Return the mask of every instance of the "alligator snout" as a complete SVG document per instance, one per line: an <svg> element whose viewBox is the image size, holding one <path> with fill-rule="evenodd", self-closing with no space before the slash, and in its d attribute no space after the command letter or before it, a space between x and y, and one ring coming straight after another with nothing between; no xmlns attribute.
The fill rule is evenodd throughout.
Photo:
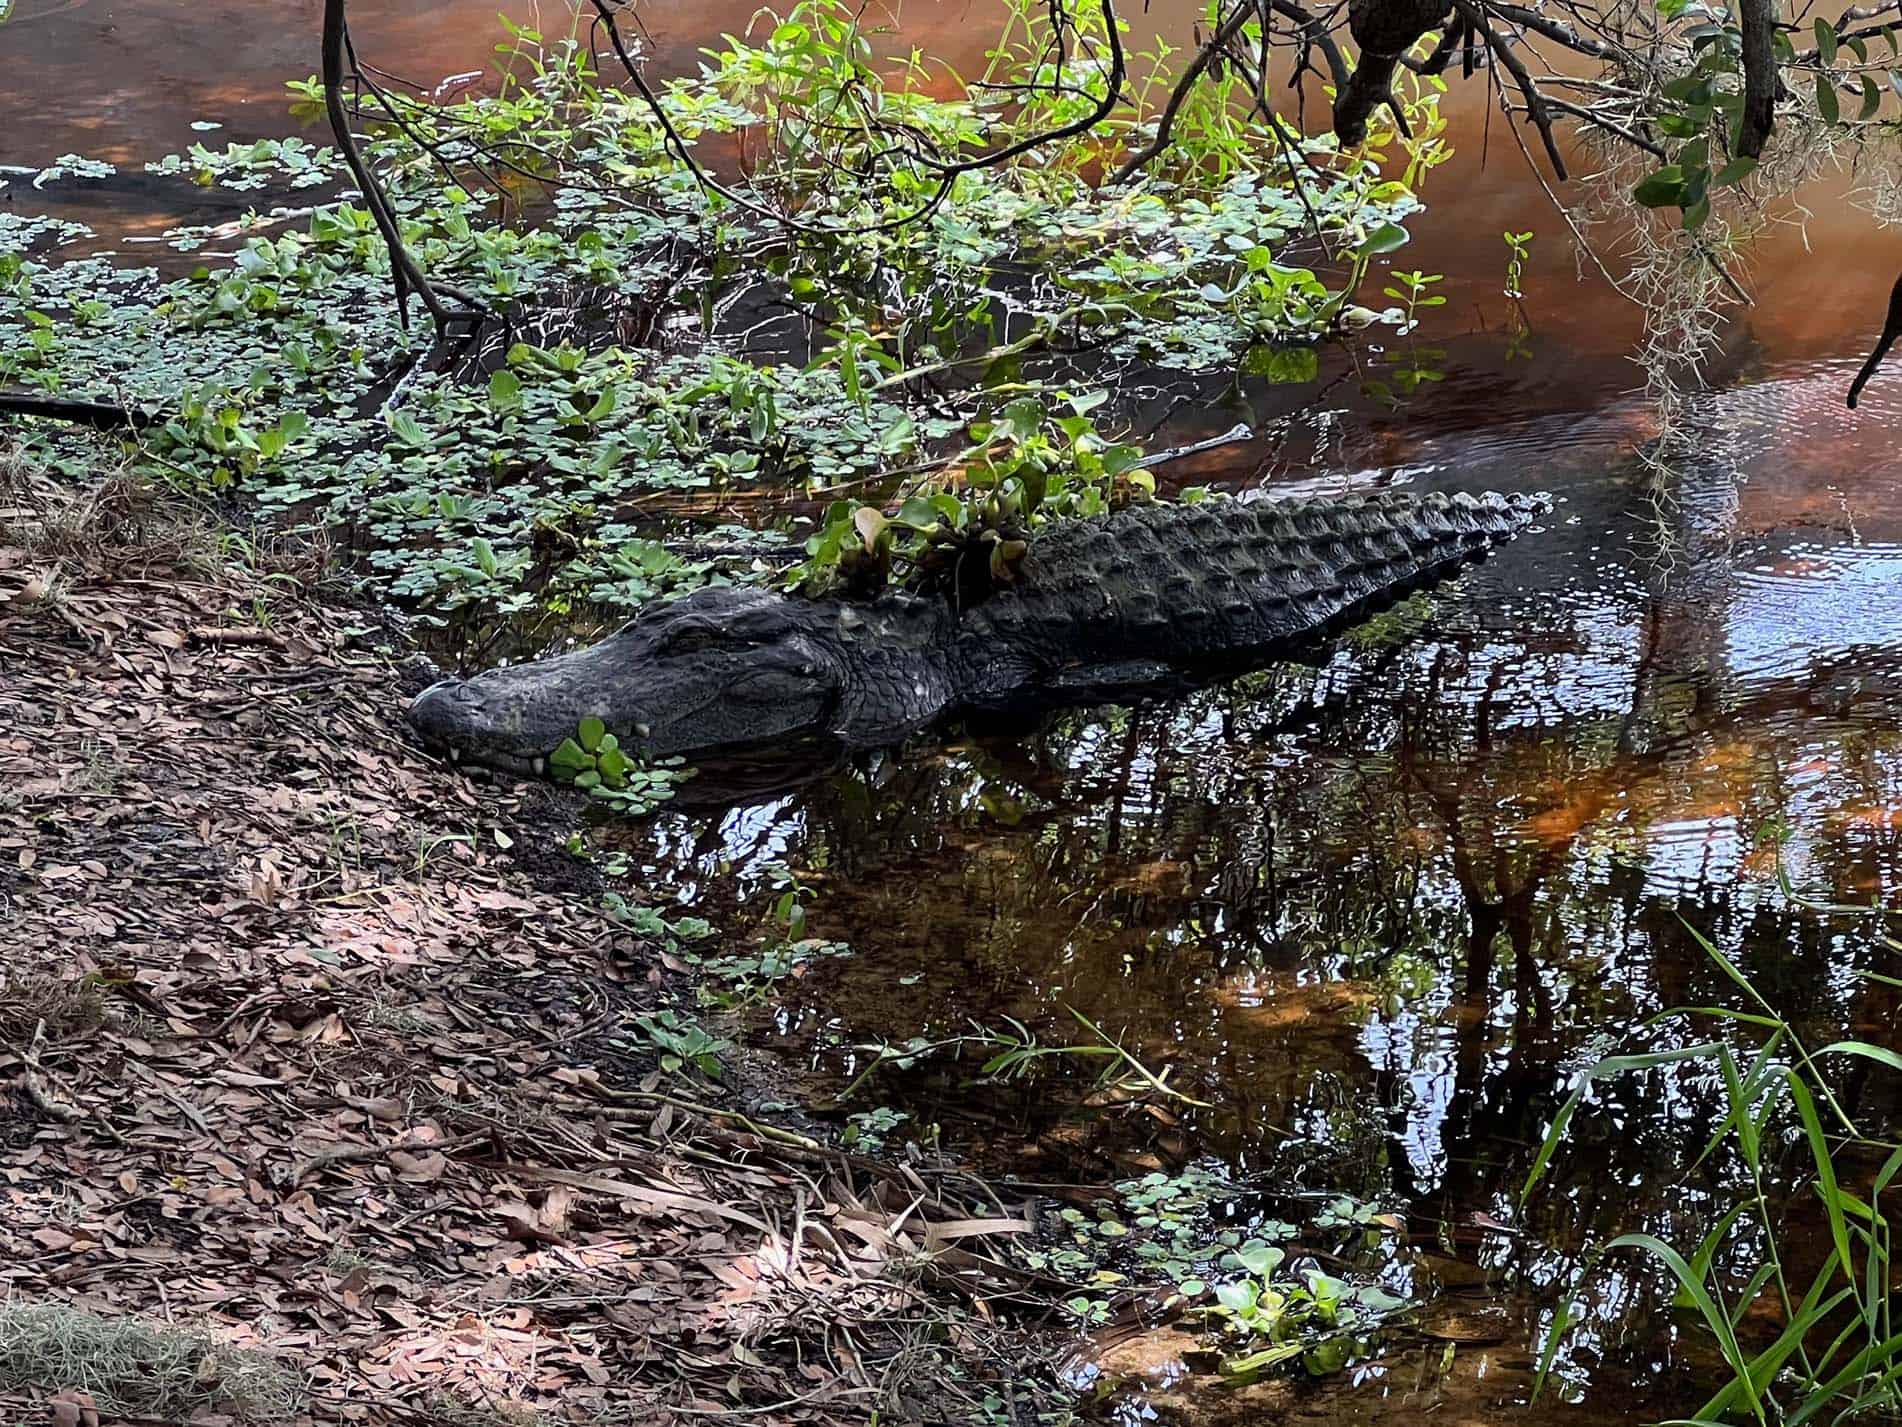
<svg viewBox="0 0 1902 1427"><path fill-rule="evenodd" d="M519 772L541 774L546 764L542 755L508 748L508 727L494 703L474 681L450 677L433 684L417 695L407 711L408 722L425 743L447 754L453 762L465 758Z"/></svg>
<svg viewBox="0 0 1902 1427"><path fill-rule="evenodd" d="M466 680L452 677L440 680L423 690L412 702L408 711L408 719L420 736L432 743L452 742L454 734L482 711L484 699Z"/></svg>

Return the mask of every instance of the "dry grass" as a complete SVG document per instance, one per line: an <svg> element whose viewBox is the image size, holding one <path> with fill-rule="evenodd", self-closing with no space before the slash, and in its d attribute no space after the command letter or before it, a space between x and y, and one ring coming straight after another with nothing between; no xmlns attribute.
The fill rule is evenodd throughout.
<svg viewBox="0 0 1902 1427"><path fill-rule="evenodd" d="M17 1302L0 1304L0 1389L75 1390L89 1393L102 1413L182 1422L204 1408L221 1411L251 1423L286 1420L301 1407L304 1392L294 1375L265 1355L222 1345L206 1333L129 1318L108 1318L66 1306Z"/></svg>
<svg viewBox="0 0 1902 1427"><path fill-rule="evenodd" d="M448 1394L439 1394L429 1402L430 1414L447 1427L547 1427L549 1419L545 1415L522 1403L504 1400L477 1403Z"/></svg>
<svg viewBox="0 0 1902 1427"><path fill-rule="evenodd" d="M74 978L40 975L0 981L0 1043L27 1044L44 1023L46 1036L56 1042L97 1029L105 1020L105 993L99 980L91 975Z"/></svg>
<svg viewBox="0 0 1902 1427"><path fill-rule="evenodd" d="M295 536L260 530L241 533L189 496L133 471L129 466L101 467L80 485L64 481L21 452L0 450L0 541L53 568L97 567L103 562L122 572L139 576L174 575L213 583L236 566L269 579L287 579L306 589L319 585L332 571L332 550L319 532L302 532Z"/></svg>

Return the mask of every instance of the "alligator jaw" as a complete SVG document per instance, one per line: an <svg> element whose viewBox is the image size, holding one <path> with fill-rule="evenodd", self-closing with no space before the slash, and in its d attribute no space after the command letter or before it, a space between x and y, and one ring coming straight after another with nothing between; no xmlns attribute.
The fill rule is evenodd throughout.
<svg viewBox="0 0 1902 1427"><path fill-rule="evenodd" d="M475 681L448 677L418 693L408 709L408 720L424 743L456 765L468 764L486 766L523 776L543 776L554 745L541 749L539 740L503 739L520 720L499 712Z"/></svg>
<svg viewBox="0 0 1902 1427"><path fill-rule="evenodd" d="M642 614L604 641L533 662L488 670L467 679L446 679L421 692L409 707L408 720L423 742L460 762L483 764L526 775L544 772L564 741L578 738L584 722L599 721L630 759L661 759L761 741L784 741L825 732L839 700L843 668L823 636L836 622L836 612L764 590L709 588Z"/></svg>

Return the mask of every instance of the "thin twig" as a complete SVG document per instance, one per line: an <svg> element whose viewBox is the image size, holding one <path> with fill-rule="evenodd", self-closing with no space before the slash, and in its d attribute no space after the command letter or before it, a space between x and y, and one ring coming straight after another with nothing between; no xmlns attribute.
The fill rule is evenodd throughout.
<svg viewBox="0 0 1902 1427"><path fill-rule="evenodd" d="M491 1138L490 1130L447 1140L414 1137L383 1144L336 1146L314 1154L294 1168L286 1183L286 1187L295 1188L314 1175L337 1166L380 1159L397 1153L428 1152L446 1153Z"/></svg>

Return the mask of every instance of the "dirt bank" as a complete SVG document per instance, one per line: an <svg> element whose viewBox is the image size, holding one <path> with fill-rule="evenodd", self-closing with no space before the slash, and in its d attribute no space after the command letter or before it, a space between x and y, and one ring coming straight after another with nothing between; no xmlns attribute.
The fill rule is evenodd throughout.
<svg viewBox="0 0 1902 1427"><path fill-rule="evenodd" d="M405 740L397 710L418 674L397 641L328 584L322 552L268 548L169 514L166 503L119 481L79 501L15 466L0 491L0 1008L0 1420L220 1422L252 1414L303 1423L661 1422L741 1413L758 1422L1031 1421L1038 1366L1058 1347L997 1327L1022 1285L987 1263L982 1235L1021 1214L948 1167L873 1165L743 1117L738 1094L658 1070L627 1027L678 988L657 946L603 912L592 869L560 851L579 807L551 788L478 784L434 763ZM111 1347L128 1315L201 1337L175 1379Z"/></svg>

